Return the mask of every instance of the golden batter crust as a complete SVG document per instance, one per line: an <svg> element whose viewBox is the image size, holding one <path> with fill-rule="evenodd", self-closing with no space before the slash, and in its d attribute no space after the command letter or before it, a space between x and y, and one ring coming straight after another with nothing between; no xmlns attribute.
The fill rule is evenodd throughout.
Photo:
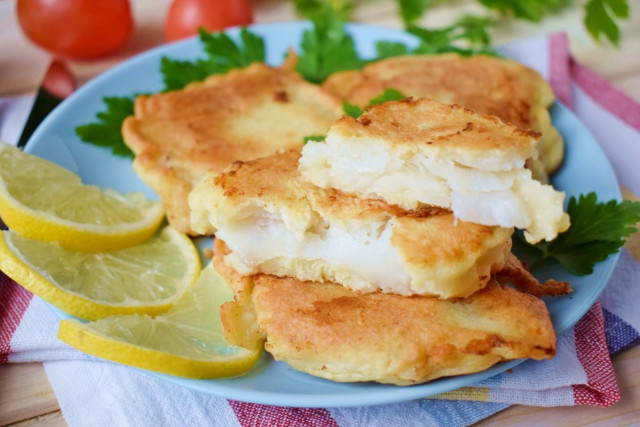
<svg viewBox="0 0 640 427"><path fill-rule="evenodd" d="M466 57L451 53L449 54L400 56L374 62L358 71L346 71L333 74L324 82L323 87L340 98L363 107L386 88L394 88L406 95L418 98L431 98L447 104L459 104L480 113L497 116L504 121L525 129L531 129L543 133L538 149L547 173L552 174L561 164L564 153L564 144L561 136L553 126L547 108L554 102L554 94L549 84L534 70L513 60L481 55Z"/></svg>

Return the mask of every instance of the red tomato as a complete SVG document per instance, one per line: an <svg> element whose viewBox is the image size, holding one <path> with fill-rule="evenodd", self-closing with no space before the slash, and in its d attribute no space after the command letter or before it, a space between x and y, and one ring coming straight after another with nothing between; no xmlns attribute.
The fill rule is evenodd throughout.
<svg viewBox="0 0 640 427"><path fill-rule="evenodd" d="M200 27L209 31L220 30L232 26L249 24L253 21L249 0L174 0L169 10L165 24L165 35L167 40L171 41L195 35Z"/></svg>
<svg viewBox="0 0 640 427"><path fill-rule="evenodd" d="M127 41L133 31L133 21L128 0L17 0L17 13L20 24L25 34L36 44L50 51L70 58L81 59L95 58L115 51Z"/></svg>

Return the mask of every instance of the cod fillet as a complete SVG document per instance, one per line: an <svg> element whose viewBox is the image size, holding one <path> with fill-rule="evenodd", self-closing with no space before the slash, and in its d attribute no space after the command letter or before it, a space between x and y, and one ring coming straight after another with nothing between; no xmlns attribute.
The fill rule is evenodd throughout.
<svg viewBox="0 0 640 427"><path fill-rule="evenodd" d="M498 117L481 115L457 105L447 105L424 98L417 100L390 101L373 106L357 119L346 116L336 121L330 128L325 141L310 141L303 147L299 170L304 177L321 188L334 188L363 197L381 199L409 210L428 205L451 209L457 218L479 224L524 229L527 240L532 243L545 239L550 241L569 227L569 217L564 211L563 205L565 194L532 178L532 172L525 167L525 162L536 155L537 133L503 123Z"/></svg>
<svg viewBox="0 0 640 427"><path fill-rule="evenodd" d="M135 102L135 114L124 121L122 131L125 142L135 154L133 168L142 180L158 194L164 205L169 222L180 231L195 234L190 227L187 197L192 188L208 170L220 171L234 160L248 160L268 155L283 149L301 148L305 136L325 133L330 124L342 114L340 102L321 88L305 81L294 71L290 62L279 68L273 68L261 63L255 63L246 68L233 70L223 75L214 75L202 82L188 85L185 89L148 96L139 96Z"/></svg>
<svg viewBox="0 0 640 427"><path fill-rule="evenodd" d="M249 162L235 162L220 174L208 173L188 197L192 215L192 229L201 234L214 234L225 241L232 250L226 261L242 275L264 273L320 282L336 282L357 291L371 292L379 290L404 295L434 295L442 298L465 297L482 288L488 283L491 274L504 266L510 254L512 229L478 224L457 220L451 212L440 208L426 208L408 211L380 200L362 199L337 190L320 188L303 179L297 169L300 153L292 150Z"/></svg>

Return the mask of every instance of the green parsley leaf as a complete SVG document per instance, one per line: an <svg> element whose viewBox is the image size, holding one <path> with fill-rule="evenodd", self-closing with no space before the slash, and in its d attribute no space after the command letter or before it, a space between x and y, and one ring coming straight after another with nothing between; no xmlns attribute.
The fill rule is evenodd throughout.
<svg viewBox="0 0 640 427"><path fill-rule="evenodd" d="M402 19L406 26L412 24L420 18L429 7L433 4L433 0L397 0L399 12Z"/></svg>
<svg viewBox="0 0 640 427"><path fill-rule="evenodd" d="M539 22L542 18L563 8L570 4L572 0L519 0L515 1L511 0L478 0L481 4L490 9L497 10L504 14L513 14L515 17L535 22Z"/></svg>
<svg viewBox="0 0 640 427"><path fill-rule="evenodd" d="M371 106L385 102L390 101L406 99L408 97L396 89L391 88L387 88L379 95L371 99L367 106Z"/></svg>
<svg viewBox="0 0 640 427"><path fill-rule="evenodd" d="M366 62L358 57L352 37L344 30L344 23L335 10L329 7L324 7L313 16L313 28L304 31L302 38L301 49L296 69L306 80L315 83L321 83L331 74L335 72L361 68Z"/></svg>
<svg viewBox="0 0 640 427"><path fill-rule="evenodd" d="M376 43L376 47L378 58L376 59L384 59L392 57L410 54L410 50L405 44L397 42L379 41Z"/></svg>
<svg viewBox="0 0 640 427"><path fill-rule="evenodd" d="M299 15L306 18L312 18L317 14L321 12L323 8L328 6L334 10L341 19L348 20L354 6L353 0L293 0L294 7Z"/></svg>
<svg viewBox="0 0 640 427"><path fill-rule="evenodd" d="M370 100L366 107L368 107L385 102L389 101L406 99L408 97L399 91L395 89L391 88L387 88L379 95ZM364 110L355 104L351 104L345 101L343 104L343 109L346 115L356 118L363 114Z"/></svg>
<svg viewBox="0 0 640 427"><path fill-rule="evenodd" d="M345 114L354 118L357 118L365 111L362 109L358 106L354 104L351 104L345 101L343 103L343 109Z"/></svg>
<svg viewBox="0 0 640 427"><path fill-rule="evenodd" d="M216 72L218 68L217 65L205 60L197 60L194 62L174 60L164 57L161 60L161 72L165 87L164 91L178 90L183 88L188 84L195 81L202 81L208 76Z"/></svg>
<svg viewBox="0 0 640 427"><path fill-rule="evenodd" d="M121 132L122 123L125 118L133 114L134 110L134 97L105 97L103 100L107 109L96 114L97 122L76 127L75 132L81 140L95 145L110 148L113 154L126 157L133 157L133 153L125 144Z"/></svg>
<svg viewBox="0 0 640 427"><path fill-rule="evenodd" d="M614 20L614 17L621 19L628 19L629 15L629 6L627 0L590 0L584 5L585 13L584 23L587 29L593 38L599 41L602 34L617 46L619 43L619 30L618 26Z"/></svg>
<svg viewBox="0 0 640 427"><path fill-rule="evenodd" d="M467 40L470 46L479 47L487 47L491 42L491 38L487 30L493 23L493 19L486 16L464 15L454 24L453 36L454 40Z"/></svg>
<svg viewBox="0 0 640 427"><path fill-rule="evenodd" d="M210 33L204 29L200 29L199 34L205 51L209 56L209 61L219 65L221 72L225 72L235 68L240 68L245 67L254 62L264 62L265 56L265 51L264 40L260 37L249 32L246 28L242 28L240 34L241 41L237 44L224 32Z"/></svg>
<svg viewBox="0 0 640 427"><path fill-rule="evenodd" d="M421 44L412 52L415 54L435 54L449 52L457 52L463 55L467 56L475 54L496 54L490 49L491 39L487 29L493 24L492 18L472 15L465 15L452 25L437 29L428 29L412 25L407 26L407 31L417 36L421 40Z"/></svg>
<svg viewBox="0 0 640 427"><path fill-rule="evenodd" d="M321 142L325 140L326 139L326 135L309 135L311 136L307 136L303 137L303 144L305 144L309 142L310 141L317 142Z"/></svg>
<svg viewBox="0 0 640 427"><path fill-rule="evenodd" d="M596 263L605 259L611 254L615 253L624 245L625 239L637 230L637 224L640 220L640 202L623 201L619 202L612 200L606 203L598 203L596 193L590 193L586 195L581 195L577 201L573 196L569 202L567 211L571 219L571 227L551 242L542 242L533 246L538 254L538 259L534 262L532 268L548 259L555 259L568 270L574 274L581 275L591 274Z"/></svg>
<svg viewBox="0 0 640 427"><path fill-rule="evenodd" d="M204 80L208 75L224 73L232 69L245 67L254 62L264 62L265 56L265 50L264 39L243 28L240 32L240 40L237 44L224 32L211 33L201 28L199 32L200 40L208 57L204 59L198 59L194 61L185 61L175 60L163 57L161 64L161 72L165 86L165 91L181 89L191 82Z"/></svg>
<svg viewBox="0 0 640 427"><path fill-rule="evenodd" d="M264 38L248 31L246 28L242 28L240 32L241 40L244 46L244 62L247 66L254 62L265 62L266 51Z"/></svg>
<svg viewBox="0 0 640 427"><path fill-rule="evenodd" d="M447 27L442 29L428 29L415 26L408 26L406 30L420 38L421 44L416 48L414 52L426 54L434 54L442 52L443 48L448 48L453 40L450 36L451 31L451 27Z"/></svg>

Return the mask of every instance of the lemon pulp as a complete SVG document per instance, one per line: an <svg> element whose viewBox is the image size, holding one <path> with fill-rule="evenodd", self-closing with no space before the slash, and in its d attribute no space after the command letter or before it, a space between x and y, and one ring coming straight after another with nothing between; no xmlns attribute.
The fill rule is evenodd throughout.
<svg viewBox="0 0 640 427"><path fill-rule="evenodd" d="M23 152L16 148L0 142L0 215L7 226L21 235L47 241L58 241L61 245L70 249L96 252L119 249L140 243L150 238L161 223L164 215L160 202L147 200L142 193L120 194L112 190L103 190L95 186L85 186L77 175L51 162Z"/></svg>
<svg viewBox="0 0 640 427"><path fill-rule="evenodd" d="M10 231L3 231L0 237L0 269L28 290L75 316L93 320L115 314L156 314L165 311L181 298L197 277L200 269L200 262L196 248L188 237L167 226L162 232L143 244L113 252L103 253L90 253L73 251L63 248L59 245L25 237Z"/></svg>
<svg viewBox="0 0 640 427"><path fill-rule="evenodd" d="M238 375L247 371L255 364L261 353L260 343L256 342L255 348L250 350L232 345L225 340L220 318L220 305L234 297L224 281L210 263L203 271L193 286L181 300L164 314L153 317L142 315L113 316L85 324L75 320L63 320L60 325L59 338L82 351L103 358L132 366L170 374L195 378L216 378Z"/></svg>

